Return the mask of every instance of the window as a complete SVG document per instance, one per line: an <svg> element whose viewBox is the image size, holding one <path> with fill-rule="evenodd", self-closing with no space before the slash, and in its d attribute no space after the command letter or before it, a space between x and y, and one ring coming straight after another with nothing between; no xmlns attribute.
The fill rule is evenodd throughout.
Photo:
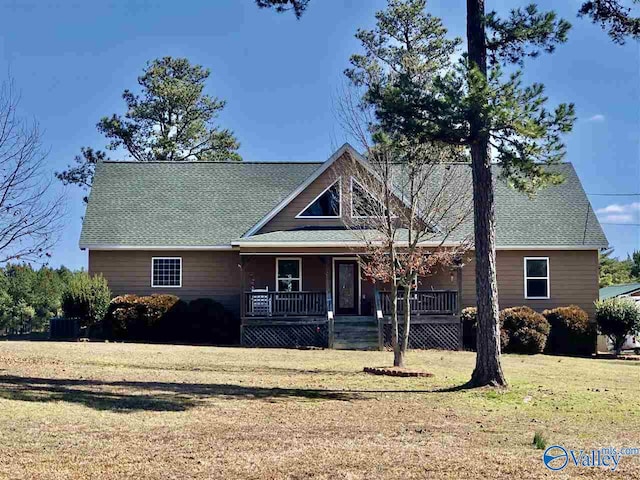
<svg viewBox="0 0 640 480"><path fill-rule="evenodd" d="M524 280L525 298L530 299L546 299L550 298L549 285L549 261L548 257L525 257L524 262Z"/></svg>
<svg viewBox="0 0 640 480"><path fill-rule="evenodd" d="M367 217L380 216L384 208L381 202L374 198L358 181L351 177L351 201L352 217L358 218L359 217Z"/></svg>
<svg viewBox="0 0 640 480"><path fill-rule="evenodd" d="M337 218L341 216L341 177L329 187L328 187L309 204L298 214L296 218L314 217L317 218Z"/></svg>
<svg viewBox="0 0 640 480"><path fill-rule="evenodd" d="M284 292L293 292L302 290L302 283L301 262L301 258L276 258L276 290Z"/></svg>
<svg viewBox="0 0 640 480"><path fill-rule="evenodd" d="M152 287L181 287L182 273L182 261L181 257L152 257Z"/></svg>

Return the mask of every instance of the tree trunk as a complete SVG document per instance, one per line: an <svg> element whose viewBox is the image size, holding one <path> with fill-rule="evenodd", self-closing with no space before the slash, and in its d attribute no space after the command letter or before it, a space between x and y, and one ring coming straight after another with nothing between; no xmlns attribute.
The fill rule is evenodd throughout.
<svg viewBox="0 0 640 480"><path fill-rule="evenodd" d="M391 290L391 319L392 341L392 345L394 353L394 366L402 366L404 359L401 350L401 345L399 340L398 323L397 294L397 285L395 281L392 281Z"/></svg>
<svg viewBox="0 0 640 480"><path fill-rule="evenodd" d="M500 337L498 295L496 272L495 237L495 206L493 178L491 172L488 127L483 119L484 101L480 96L480 103L471 106L470 127L474 214L474 226L476 269L477 320L477 351L476 364L470 383L475 386L493 385L502 386L506 384L500 361ZM469 62L476 67L485 78L487 74L484 17L484 0L467 0L467 31Z"/></svg>
<svg viewBox="0 0 640 480"><path fill-rule="evenodd" d="M410 287L405 287L405 295L403 299L403 306L404 310L403 315L403 332L401 344L401 364L397 366L404 367L405 365L405 356L408 349L408 343L410 327L410 318L411 314L410 305L411 291Z"/></svg>

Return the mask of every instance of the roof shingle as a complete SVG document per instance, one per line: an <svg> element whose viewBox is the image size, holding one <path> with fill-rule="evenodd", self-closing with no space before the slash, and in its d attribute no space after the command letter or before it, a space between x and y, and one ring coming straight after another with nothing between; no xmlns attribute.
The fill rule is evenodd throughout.
<svg viewBox="0 0 640 480"><path fill-rule="evenodd" d="M145 163L123 162L105 162L98 165L83 225L80 244L83 248L115 246L142 247L198 247L227 245L241 238L246 232L289 195L320 167L322 163L270 163L194 162L180 163L158 162ZM497 243L499 247L543 246L566 247L604 247L607 241L572 165L566 163L548 167L566 177L563 184L541 190L533 199L515 191L501 181L496 182ZM296 241L312 241L327 237L328 231L314 234L307 232L272 235L273 239ZM460 175L471 175L469 165L456 165ZM468 220L459 236L472 230L472 219Z"/></svg>

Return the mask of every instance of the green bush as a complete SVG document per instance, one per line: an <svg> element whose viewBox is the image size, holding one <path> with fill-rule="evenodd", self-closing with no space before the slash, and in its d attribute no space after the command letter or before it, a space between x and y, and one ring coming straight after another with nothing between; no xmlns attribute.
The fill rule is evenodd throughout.
<svg viewBox="0 0 640 480"><path fill-rule="evenodd" d="M239 338L240 328L239 319L230 312L221 304L209 298L200 298L190 302L188 308L188 314L184 331L187 336L184 340L190 342L199 343L234 344L239 342Z"/></svg>
<svg viewBox="0 0 640 480"><path fill-rule="evenodd" d="M176 323L171 320L176 319L186 311L186 304L175 295L154 295L148 296L124 295L113 298L109 306L105 321L105 333L109 336L116 339L163 341L171 335L171 324Z"/></svg>
<svg viewBox="0 0 640 480"><path fill-rule="evenodd" d="M614 351L619 354L627 336L640 331L640 308L635 301L624 298L613 298L596 302L596 318L598 329L600 333L607 336L613 343Z"/></svg>
<svg viewBox="0 0 640 480"><path fill-rule="evenodd" d="M111 297L111 293L108 287L106 279L101 275L90 276L85 272L80 272L75 274L71 277L67 286L62 295L62 309L66 318L78 318L82 327L90 327L102 321L107 311Z"/></svg>
<svg viewBox="0 0 640 480"><path fill-rule="evenodd" d="M476 351L477 335L477 307L467 307L461 311L461 319L463 331L463 349ZM500 333L501 349L503 352L509 344L509 337L501 325Z"/></svg>
<svg viewBox="0 0 640 480"><path fill-rule="evenodd" d="M552 354L585 355L589 355L593 353L595 348L595 328L593 323L589 321L588 314L582 309L574 304L566 307L560 307L553 309L544 310L542 314L550 324L550 331L545 351Z"/></svg>
<svg viewBox="0 0 640 480"><path fill-rule="evenodd" d="M208 344L217 343L226 344L237 343L239 338L239 323L237 318L228 311L219 303L207 298L193 300L189 304L172 295L158 295L146 296L124 295L112 299L105 321L105 333L112 338L122 340L173 342L203 343Z"/></svg>
<svg viewBox="0 0 640 480"><path fill-rule="evenodd" d="M543 352L546 344L550 329L549 323L544 316L538 313L526 306L507 308L501 311L500 315L501 323L508 337L508 344L505 350L511 352L533 354Z"/></svg>

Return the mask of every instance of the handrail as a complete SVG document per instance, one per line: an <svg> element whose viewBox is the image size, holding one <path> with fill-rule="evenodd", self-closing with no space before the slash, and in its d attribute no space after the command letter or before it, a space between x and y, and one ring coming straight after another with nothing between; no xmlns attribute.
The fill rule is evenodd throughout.
<svg viewBox="0 0 640 480"><path fill-rule="evenodd" d="M434 315L438 314L455 315L458 309L458 292L454 290L418 290L411 292L410 305L412 315ZM383 315L390 315L391 309L391 305L390 292L380 292ZM401 300L405 297L403 292L398 292L398 314L402 313L404 309L404 304Z"/></svg>
<svg viewBox="0 0 640 480"><path fill-rule="evenodd" d="M245 291L243 295L242 312L245 317L302 316L323 316L327 313L326 294L324 291L300 291L296 292L268 291Z"/></svg>

